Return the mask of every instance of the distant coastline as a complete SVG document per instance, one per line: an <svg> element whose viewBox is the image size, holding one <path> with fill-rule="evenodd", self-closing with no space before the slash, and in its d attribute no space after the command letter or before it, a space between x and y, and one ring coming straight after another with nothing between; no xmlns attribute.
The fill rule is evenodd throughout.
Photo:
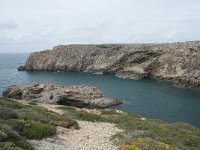
<svg viewBox="0 0 200 150"><path fill-rule="evenodd" d="M39 52L32 53L27 60L26 64L24 66L20 66L17 70L24 71L69 71L80 71L92 73L112 73L119 77L133 79L137 80L150 77L171 82L178 85L188 87L199 89L200 85L200 41L189 41L187 42L168 43L154 44L87 44L82 44L62 45L56 46L51 50L47 50Z"/></svg>

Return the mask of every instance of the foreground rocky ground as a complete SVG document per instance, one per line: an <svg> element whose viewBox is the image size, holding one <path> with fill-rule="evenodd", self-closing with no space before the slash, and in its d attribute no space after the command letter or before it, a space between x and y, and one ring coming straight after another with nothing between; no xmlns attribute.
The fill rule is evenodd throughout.
<svg viewBox="0 0 200 150"><path fill-rule="evenodd" d="M62 149L69 150L81 149L83 150L87 149L102 150L109 149L111 150L115 149L126 150L150 150L154 149L163 150L196 150L200 149L200 129L184 123L168 123L156 120L147 119L137 115L130 115L116 110L104 109L94 109L78 108L66 106L61 106L53 104L36 103L23 100L13 100L4 98L0 98L0 150L22 150L20 149L28 150L36 149L41 150L49 149L56 150Z"/></svg>
<svg viewBox="0 0 200 150"><path fill-rule="evenodd" d="M85 121L77 120L77 121L79 125L79 130L70 129L70 128L57 127L57 131L56 136L41 140L29 140L29 142L33 145L36 150L83 150L103 150L108 149L113 150L117 149L116 145L110 140L111 137L116 134L123 131L122 129L117 128L115 124L109 123L97 122ZM59 105L46 104L42 103L37 103L38 106L40 106L44 107L50 111L56 112L57 113L64 116L65 112L61 109L59 109ZM101 111L97 110L84 109L80 109L73 107L78 111L87 111L88 113L97 114L101 114ZM20 100L22 101L17 101L23 104L27 105L30 104L26 101Z"/></svg>
<svg viewBox="0 0 200 150"><path fill-rule="evenodd" d="M93 73L113 73L117 76L125 78L136 79L140 79L150 77L169 81L182 86L197 88L200 88L200 41L193 41L189 42L175 43L153 44L114 44L92 45L60 45L55 47L51 50L49 50L33 53L30 56L27 60L26 65L19 67L19 70L34 71L32 70L53 71L67 71L72 70L77 71L81 71Z"/></svg>

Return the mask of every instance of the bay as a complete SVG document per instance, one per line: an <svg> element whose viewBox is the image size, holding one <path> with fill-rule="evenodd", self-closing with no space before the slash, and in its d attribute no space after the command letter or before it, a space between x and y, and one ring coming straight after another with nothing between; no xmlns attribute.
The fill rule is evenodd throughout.
<svg viewBox="0 0 200 150"><path fill-rule="evenodd" d="M38 83L54 83L64 85L84 85L95 86L101 89L104 95L104 96L118 99L123 100L124 104L113 107L113 108L122 110L132 114L138 114L150 118L159 119L170 122L186 122L195 126L200 127L200 91L184 88L177 87L172 84L166 82L150 79L146 79L137 81L128 79L124 79L118 78L111 74L105 74L101 75L91 74L76 72L35 72L37 71L29 72L18 72L17 69L18 66L24 65L29 54L0 54L0 95L2 94L3 90L7 87L11 85L16 85Z"/></svg>

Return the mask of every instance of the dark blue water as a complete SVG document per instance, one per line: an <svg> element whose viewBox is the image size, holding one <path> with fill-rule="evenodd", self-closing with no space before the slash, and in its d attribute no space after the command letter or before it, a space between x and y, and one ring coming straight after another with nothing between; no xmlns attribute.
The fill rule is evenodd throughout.
<svg viewBox="0 0 200 150"><path fill-rule="evenodd" d="M135 113L151 118L161 119L166 121L173 122L186 122L194 125L200 128L200 92L194 90L181 88L176 87L171 84L154 80L148 79L137 81L126 79L121 79L109 74L103 75L88 74L84 73L74 72L18 72L16 68L21 65L25 64L28 54L0 54L0 94L8 85L18 84L41 83L50 83L48 82L56 83L64 85L90 85L98 87L102 90L105 96L112 98L116 98L124 101L125 102L121 105L113 107L130 113Z"/></svg>

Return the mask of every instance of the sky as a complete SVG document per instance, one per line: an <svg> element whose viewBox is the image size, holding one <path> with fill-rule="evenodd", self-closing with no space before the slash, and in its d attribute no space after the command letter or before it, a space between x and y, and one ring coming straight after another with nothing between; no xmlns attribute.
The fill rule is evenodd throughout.
<svg viewBox="0 0 200 150"><path fill-rule="evenodd" d="M0 0L0 53L10 53L39 51L52 48L54 46L62 44L87 44L122 43L151 43L174 42L197 40L200 40L200 0Z"/></svg>

